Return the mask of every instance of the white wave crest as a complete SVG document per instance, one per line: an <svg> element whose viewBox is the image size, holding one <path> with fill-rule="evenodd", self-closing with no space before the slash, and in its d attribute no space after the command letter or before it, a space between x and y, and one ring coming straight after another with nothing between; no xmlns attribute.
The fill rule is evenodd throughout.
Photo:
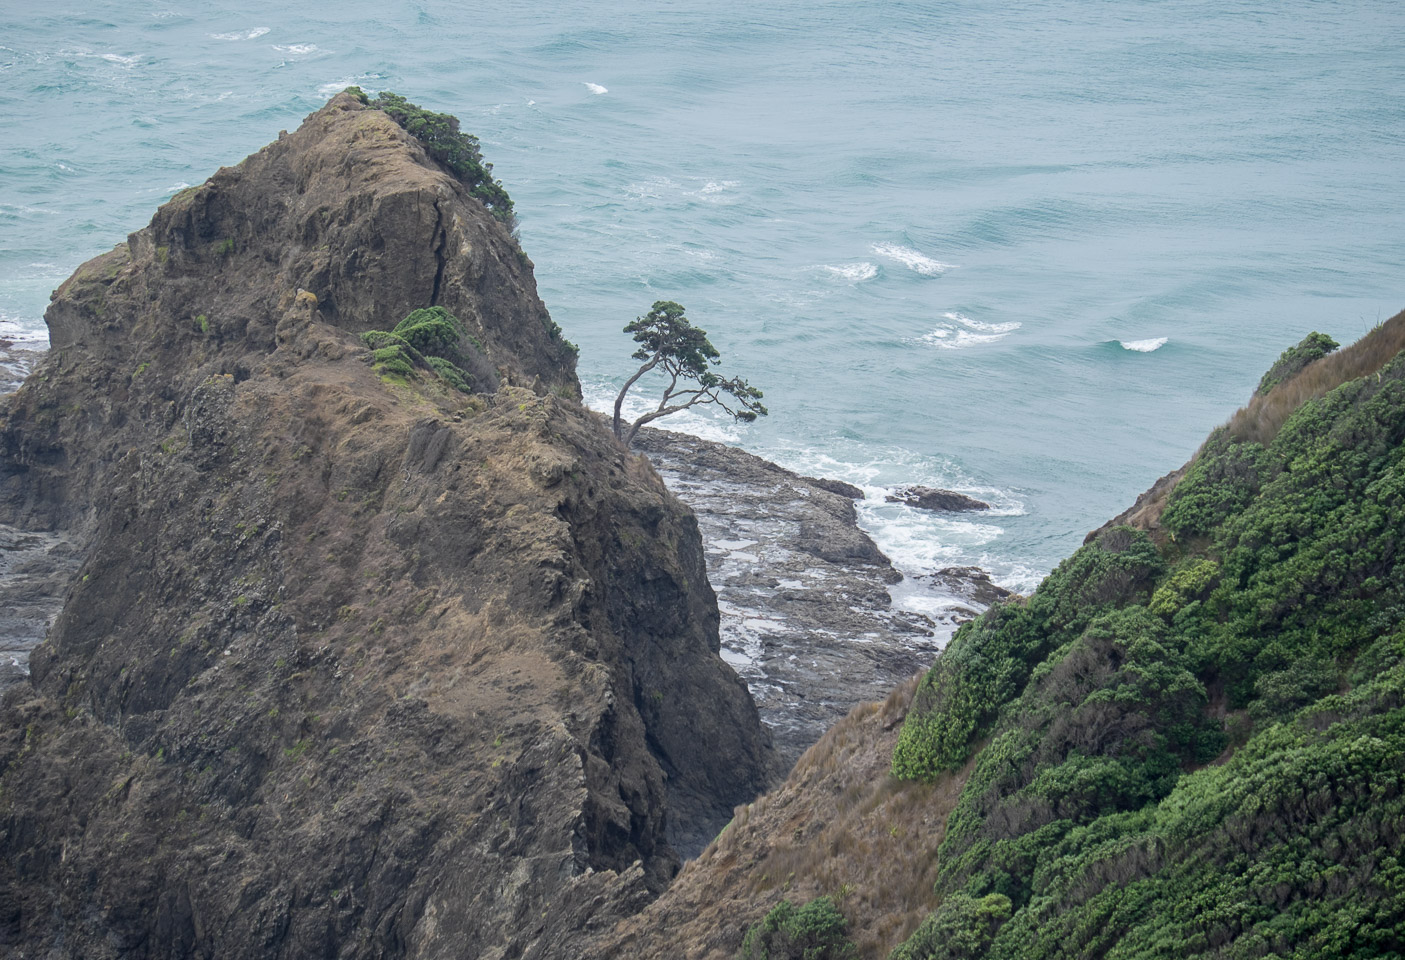
<svg viewBox="0 0 1405 960"><path fill-rule="evenodd" d="M306 55L317 51L319 48L314 44L301 44L274 45L273 49L279 52L294 55Z"/></svg>
<svg viewBox="0 0 1405 960"><path fill-rule="evenodd" d="M945 322L940 324L930 333L918 339L922 342L945 349L959 349L998 341L1022 326L1020 322L987 323L970 318L956 312L947 312L942 315Z"/></svg>
<svg viewBox="0 0 1405 960"><path fill-rule="evenodd" d="M852 284L861 283L872 279L878 275L878 266L868 262L859 262L859 263L840 265L826 265L821 268L838 280Z"/></svg>
<svg viewBox="0 0 1405 960"><path fill-rule="evenodd" d="M123 56L111 53L101 54L101 59L121 66L130 67L140 62L142 58L140 55L132 56Z"/></svg>
<svg viewBox="0 0 1405 960"><path fill-rule="evenodd" d="M234 32L228 33L210 34L210 38L219 40L234 41L255 39L264 35L270 32L270 28L266 27L258 27L245 32Z"/></svg>
<svg viewBox="0 0 1405 960"><path fill-rule="evenodd" d="M584 82L584 84L590 92L595 95L603 95L608 93L608 88L602 85L590 82Z"/></svg>
<svg viewBox="0 0 1405 960"><path fill-rule="evenodd" d="M895 261L924 276L940 276L954 265L941 262L927 256L911 248L891 243L877 243L871 247L873 253Z"/></svg>
<svg viewBox="0 0 1405 960"><path fill-rule="evenodd" d="M0 339L8 340L12 344L31 349L36 348L42 349L48 342L47 327L43 321L27 319L12 316L0 311Z"/></svg>
<svg viewBox="0 0 1405 960"><path fill-rule="evenodd" d="M319 85L317 89L319 97L326 98L340 92L350 86L357 86L362 88L365 93L372 96L376 95L381 89L378 82L386 79L383 75L376 73L364 73L359 75L347 77Z"/></svg>
<svg viewBox="0 0 1405 960"><path fill-rule="evenodd" d="M1117 341L1123 348L1130 351L1147 353L1155 351L1164 345L1169 341L1169 337L1160 337L1131 341Z"/></svg>

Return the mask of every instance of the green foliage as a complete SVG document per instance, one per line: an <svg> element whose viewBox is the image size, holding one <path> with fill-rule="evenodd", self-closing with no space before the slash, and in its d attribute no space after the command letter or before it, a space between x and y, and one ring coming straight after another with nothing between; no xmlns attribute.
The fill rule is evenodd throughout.
<svg viewBox="0 0 1405 960"><path fill-rule="evenodd" d="M626 325L624 329L641 345L631 357L644 363L626 382L617 396L614 407L613 428L616 437L629 444L642 426L654 420L699 405L718 405L739 422L751 422L769 413L761 401L764 393L741 378L725 379L710 369L718 364L720 355L701 328L693 327L680 304L672 301L656 301L647 314ZM626 393L642 377L656 368L669 379L658 406L634 421L626 431L621 412Z"/></svg>
<svg viewBox="0 0 1405 960"><path fill-rule="evenodd" d="M473 378L459 365L466 363L466 343L476 345L476 341L465 332L461 321L443 307L415 309L391 331L369 331L361 335L362 342L371 349L373 362L382 373L405 379L413 377L417 368L433 373L461 392L472 393Z"/></svg>
<svg viewBox="0 0 1405 960"><path fill-rule="evenodd" d="M1236 443L1226 429L1220 427L1209 438L1195 461L1175 488L1174 493L1162 514L1161 523L1177 540L1207 535L1232 515L1246 507L1258 493L1270 462L1263 447L1256 443Z"/></svg>
<svg viewBox="0 0 1405 960"><path fill-rule="evenodd" d="M430 356L427 361L431 368L443 379L456 389L464 393L472 393L472 377L452 362L442 357Z"/></svg>
<svg viewBox="0 0 1405 960"><path fill-rule="evenodd" d="M360 339L369 349L376 350L392 347L400 347L408 350L413 349L405 339L392 332L374 330L361 334Z"/></svg>
<svg viewBox="0 0 1405 960"><path fill-rule="evenodd" d="M965 960L982 957L1002 924L1011 916L1012 906L1009 898L999 894L991 894L978 899L958 893L948 897L937 910L926 919L910 938L891 952L888 960Z"/></svg>
<svg viewBox="0 0 1405 960"><path fill-rule="evenodd" d="M383 372L401 377L408 378L414 375L415 368L413 359L402 346L392 345L372 351L373 363Z"/></svg>
<svg viewBox="0 0 1405 960"><path fill-rule="evenodd" d="M920 685L892 758L895 775L928 779L965 764L983 739L944 835L935 890L944 904L893 957L978 956L1003 957L1380 956L1405 949L1405 648L1405 354L1373 373L1302 404L1262 446L1217 430L1169 498L1161 523L1176 538L1160 552L1143 533L1112 530L1062 564L1028 601L998 607L962 629ZM972 921L975 903L1008 901L1009 915L985 925ZM1295 357L1330 347L1306 340Z"/></svg>
<svg viewBox="0 0 1405 960"><path fill-rule="evenodd" d="M1155 592L1147 607L1152 613L1169 618L1192 601L1202 598L1206 592L1217 580L1219 564L1209 558L1193 556L1176 568Z"/></svg>
<svg viewBox="0 0 1405 960"><path fill-rule="evenodd" d="M986 731L1000 707L1018 695L1036 665L1054 649L1074 639L1093 618L1132 598L1144 598L1153 579L1164 569L1164 563L1145 533L1119 526L1077 552L1052 572L1028 603L997 606L980 619L963 626L920 685L894 751L892 771L899 778L930 780L965 763L977 738Z"/></svg>
<svg viewBox="0 0 1405 960"><path fill-rule="evenodd" d="M444 308L437 306L413 310L394 328L393 333L427 356L438 356L451 359L461 357L460 344L464 331L461 322Z"/></svg>
<svg viewBox="0 0 1405 960"><path fill-rule="evenodd" d="M857 949L846 937L848 922L829 897L819 897L799 908L786 899L769 912L765 918L752 926L745 936L738 960L856 960Z"/></svg>
<svg viewBox="0 0 1405 960"><path fill-rule="evenodd" d="M1279 383L1295 375L1310 363L1337 349L1339 344L1330 337L1314 331L1297 345L1283 352L1273 366L1263 376L1256 390L1256 395L1265 395Z"/></svg>
<svg viewBox="0 0 1405 960"><path fill-rule="evenodd" d="M501 182L492 177L492 164L484 161L477 138L460 130L459 120L451 115L428 111L397 94L385 90L372 100L358 88L352 87L347 90L367 105L385 112L424 146L428 154L449 169L492 214L495 218L510 228L515 224L512 202Z"/></svg>

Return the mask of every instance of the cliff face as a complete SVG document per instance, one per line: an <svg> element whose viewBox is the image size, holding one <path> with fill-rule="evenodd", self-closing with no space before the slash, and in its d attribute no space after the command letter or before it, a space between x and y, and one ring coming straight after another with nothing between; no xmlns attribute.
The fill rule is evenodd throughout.
<svg viewBox="0 0 1405 960"><path fill-rule="evenodd" d="M0 522L64 531L84 556L47 642L33 654L31 680L6 696L0 733L0 939L15 956L399 957L549 956L599 911L636 908L766 782L775 761L743 684L718 658L717 617L696 524L642 460L628 456L579 404L572 357L535 294L529 265L499 224L389 118L342 94L295 132L171 201L125 245L84 265L56 294L48 313L54 349L3 409ZM464 321L477 363L471 397L424 373L407 382L380 376L355 335L440 304Z"/></svg>
<svg viewBox="0 0 1405 960"><path fill-rule="evenodd" d="M1053 572L1033 595L998 605L960 630L926 675L879 705L857 708L805 754L783 786L746 807L663 896L592 943L584 956L733 958L751 928L784 944L769 956L847 956L839 941L850 939L865 958L1381 956L1405 952L1405 876L1398 857L1405 834L1405 385L1405 313L1335 354L1317 334L1287 353L1246 407L1212 435L1193 461L1163 479ZM849 926L783 931L774 907L828 895Z"/></svg>

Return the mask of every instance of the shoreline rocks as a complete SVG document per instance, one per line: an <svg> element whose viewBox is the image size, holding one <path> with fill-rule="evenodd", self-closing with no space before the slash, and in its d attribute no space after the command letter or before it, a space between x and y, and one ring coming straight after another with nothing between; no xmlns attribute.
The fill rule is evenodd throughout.
<svg viewBox="0 0 1405 960"><path fill-rule="evenodd" d="M905 504L921 509L943 512L985 511L991 508L989 504L958 492L915 485L897 489L885 498L887 502Z"/></svg>
<svg viewBox="0 0 1405 960"><path fill-rule="evenodd" d="M723 655L747 683L787 768L857 703L881 699L914 673L927 668L961 621L979 613L991 600L1009 595L978 568L950 568L933 575L935 588L962 601L938 621L894 606L888 587L904 579L858 524L853 500L862 498L862 490L842 482L803 476L739 449L687 435L645 427L636 438L636 448L649 457L671 491L695 511L703 535L708 577L718 597Z"/></svg>

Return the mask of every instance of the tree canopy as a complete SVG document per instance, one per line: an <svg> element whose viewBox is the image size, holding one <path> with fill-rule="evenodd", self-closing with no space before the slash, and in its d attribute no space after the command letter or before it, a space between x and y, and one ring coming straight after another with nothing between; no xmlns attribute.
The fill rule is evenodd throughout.
<svg viewBox="0 0 1405 960"><path fill-rule="evenodd" d="M656 301L648 313L623 328L641 345L631 357L644 363L627 381L617 396L614 407L613 428L616 437L630 445L642 425L695 406L715 404L739 421L750 422L769 412L761 402L764 393L741 378L724 378L712 370L720 362L720 352L710 343L704 330L694 326L686 319L684 306L672 301ZM669 378L657 407L640 416L627 427L621 415L626 393L643 377L656 368Z"/></svg>

